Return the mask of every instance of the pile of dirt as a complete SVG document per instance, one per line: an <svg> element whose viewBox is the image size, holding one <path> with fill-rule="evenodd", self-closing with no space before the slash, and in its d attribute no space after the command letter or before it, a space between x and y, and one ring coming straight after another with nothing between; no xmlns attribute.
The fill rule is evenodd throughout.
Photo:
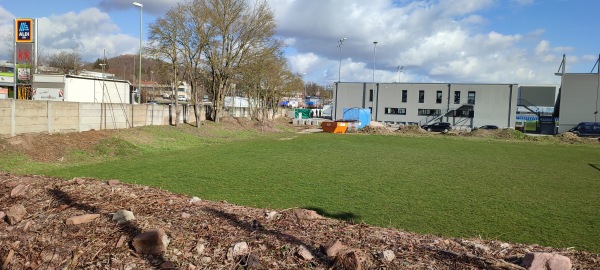
<svg viewBox="0 0 600 270"><path fill-rule="evenodd" d="M555 136L559 141L572 144L582 143L583 142L588 141L590 140L583 139L573 133L569 132L565 132Z"/></svg>
<svg viewBox="0 0 600 270"><path fill-rule="evenodd" d="M206 201L153 188L122 183L115 180L106 181L78 178L67 181L39 176L18 176L0 172L0 216L0 264L3 269L525 269L519 266L525 254L531 252L547 252L566 256L572 261L574 269L592 269L598 266L600 255L581 251L472 239L445 238L431 235L421 235L394 229L357 224L325 218L310 210L300 209L271 210L250 208L222 202ZM139 254L140 234L156 229L164 231L167 235L156 241L143 242L146 247L162 249L158 254ZM131 211L135 219L118 224L113 215L120 210ZM17 219L10 211L18 208L26 211Z"/></svg>
<svg viewBox="0 0 600 270"><path fill-rule="evenodd" d="M428 132L417 125L402 125L404 126L400 126L396 131L396 133L405 134L415 134L419 135L428 134Z"/></svg>

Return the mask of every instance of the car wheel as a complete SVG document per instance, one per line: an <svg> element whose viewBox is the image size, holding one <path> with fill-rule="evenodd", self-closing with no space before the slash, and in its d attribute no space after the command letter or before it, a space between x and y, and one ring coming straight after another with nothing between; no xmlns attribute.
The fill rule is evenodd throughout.
<svg viewBox="0 0 600 270"><path fill-rule="evenodd" d="M446 133L449 131L448 129L444 129L443 132Z"/></svg>
<svg viewBox="0 0 600 270"><path fill-rule="evenodd" d="M430 132L433 130L431 128L427 128L427 131Z"/></svg>

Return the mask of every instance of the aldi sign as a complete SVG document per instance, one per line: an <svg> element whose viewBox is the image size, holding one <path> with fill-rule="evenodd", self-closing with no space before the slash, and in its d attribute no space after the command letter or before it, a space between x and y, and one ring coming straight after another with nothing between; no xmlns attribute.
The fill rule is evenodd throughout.
<svg viewBox="0 0 600 270"><path fill-rule="evenodd" d="M16 19L15 28L16 26L15 33L16 37L15 39L17 43L30 42L28 43L33 42L33 20L31 19Z"/></svg>

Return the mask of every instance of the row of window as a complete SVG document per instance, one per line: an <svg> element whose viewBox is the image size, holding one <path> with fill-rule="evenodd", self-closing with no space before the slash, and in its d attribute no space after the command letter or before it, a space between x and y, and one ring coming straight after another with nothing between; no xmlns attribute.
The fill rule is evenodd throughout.
<svg viewBox="0 0 600 270"><path fill-rule="evenodd" d="M475 91L468 91L467 104L475 104L475 95L476 97ZM418 101L418 103L424 103L425 101L425 90L419 90ZM455 91L454 94L454 104L460 104L461 96L461 92L459 91ZM408 90L402 90L402 96L401 101L402 103L406 103L408 99ZM436 103L441 104L442 102L442 91L436 91ZM372 102L373 100L373 91L374 90L370 89L369 96L369 101Z"/></svg>
<svg viewBox="0 0 600 270"><path fill-rule="evenodd" d="M441 110L439 109L418 109L418 115L421 116L437 116L441 115ZM394 108L386 107L385 110L385 114L390 115L406 115L406 108ZM472 109L467 111L453 111L453 116L456 117L473 117L473 113Z"/></svg>

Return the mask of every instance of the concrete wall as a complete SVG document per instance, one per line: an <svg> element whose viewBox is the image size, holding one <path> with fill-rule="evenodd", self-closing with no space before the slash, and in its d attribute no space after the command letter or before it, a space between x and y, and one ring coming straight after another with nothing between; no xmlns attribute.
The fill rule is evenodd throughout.
<svg viewBox="0 0 600 270"><path fill-rule="evenodd" d="M370 101L370 91L373 87L373 83L339 83L334 92L334 112L333 119L342 119L343 108L372 108L372 121L389 122L416 123L424 120L426 116L418 115L419 109L430 109L439 110L444 113L468 103L468 92L473 91L475 95L473 126L490 125L496 125L500 127L514 127L515 123L518 89L516 84L457 84L435 83L377 83L373 93L373 99ZM386 108L397 108L406 110L406 115L386 114ZM460 99L458 103L454 103L454 95L456 91L460 91ZM402 90L407 90L407 96L406 103L402 101ZM419 102L419 91L424 91L424 102ZM441 100L437 100L437 91L441 91ZM443 121L450 121L448 118Z"/></svg>
<svg viewBox="0 0 600 270"><path fill-rule="evenodd" d="M7 99L0 99L0 136L13 136L28 133L46 133L69 132L108 129L122 129L126 128L153 125L170 125L175 118L175 110L172 110L170 105L148 104L135 105L125 104L78 103L74 102L21 100ZM191 105L185 109L181 104L178 109L182 112L178 123L183 123L185 118L187 123L195 123L195 117ZM200 111L201 119L205 119L204 111Z"/></svg>
<svg viewBox="0 0 600 270"><path fill-rule="evenodd" d="M577 74L567 74L562 75L562 85L560 101L559 129L558 132L561 133L567 131L581 122L600 122L600 82L600 74L595 73Z"/></svg>

